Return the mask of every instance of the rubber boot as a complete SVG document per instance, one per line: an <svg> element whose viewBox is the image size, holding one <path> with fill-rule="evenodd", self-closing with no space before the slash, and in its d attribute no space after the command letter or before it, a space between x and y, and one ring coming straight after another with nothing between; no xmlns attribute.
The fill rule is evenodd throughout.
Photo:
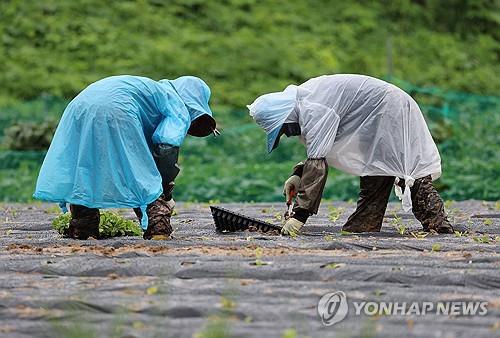
<svg viewBox="0 0 500 338"><path fill-rule="evenodd" d="M70 238L82 240L86 240L90 237L97 239L99 238L99 228L100 216L99 209L92 208L88 208L84 206L78 205L70 205L70 209L72 217L68 229L65 231L64 236Z"/></svg>
<svg viewBox="0 0 500 338"><path fill-rule="evenodd" d="M148 222L148 226L147 230L143 233L143 238L147 240L168 240L173 230L171 226L170 220L173 210L170 206L163 193L156 201L147 206L147 210ZM140 221L142 218L142 213L140 209L134 207L134 211Z"/></svg>

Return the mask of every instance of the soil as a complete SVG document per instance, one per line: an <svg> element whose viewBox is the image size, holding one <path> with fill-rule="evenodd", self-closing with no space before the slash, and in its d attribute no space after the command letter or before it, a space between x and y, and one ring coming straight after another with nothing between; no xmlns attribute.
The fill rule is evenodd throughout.
<svg viewBox="0 0 500 338"><path fill-rule="evenodd" d="M460 233L453 235L424 234L411 213L400 212L400 204L390 203L381 233L342 234L340 228L355 207L354 203L334 202L335 208L344 208L336 222L329 220L330 201L323 203L317 216L311 217L301 236L292 238L254 232L216 233L208 204L179 203L172 224L174 229L173 238L167 241L146 241L139 237L124 237L111 239L79 241L62 238L50 225L55 216L53 204L1 204L0 212L0 337L184 337L201 336L225 329L230 337L281 337L285 334L303 337L491 337L500 335L500 210L495 202L465 201L447 203L450 219ZM380 316L356 315L351 305L346 319L332 326L324 326L317 312L317 304L323 294L343 290L349 302L372 301L422 302L453 301L488 301L488 314L481 316L414 315ZM220 204L225 208L279 225L286 206L278 204ZM133 210L119 210L126 218L134 219ZM402 234L395 228L403 224L406 233Z"/></svg>

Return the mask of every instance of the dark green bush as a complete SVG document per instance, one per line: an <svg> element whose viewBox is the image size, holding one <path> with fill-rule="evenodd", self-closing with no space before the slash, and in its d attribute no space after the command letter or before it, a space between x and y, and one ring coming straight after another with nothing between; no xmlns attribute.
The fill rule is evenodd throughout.
<svg viewBox="0 0 500 338"><path fill-rule="evenodd" d="M11 150L44 150L48 149L58 123L56 119L47 119L41 123L25 122L20 122L9 127L4 130L4 148Z"/></svg>

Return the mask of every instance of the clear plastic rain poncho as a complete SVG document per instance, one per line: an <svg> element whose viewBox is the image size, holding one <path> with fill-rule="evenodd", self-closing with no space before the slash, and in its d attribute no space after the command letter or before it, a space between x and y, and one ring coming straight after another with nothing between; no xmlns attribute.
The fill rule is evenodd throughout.
<svg viewBox="0 0 500 338"><path fill-rule="evenodd" d="M258 98L248 107L252 116L268 135L268 146L273 144L284 122L299 122L302 134L301 138L307 149L308 158L326 158L328 164L345 172L360 176L393 176L405 180L406 189L403 194L400 188L396 185L396 194L403 202L403 209L408 212L411 208L410 188L416 179L430 175L436 180L441 174L441 162L438 150L428 129L422 113L417 104L407 93L395 86L384 81L367 76L350 74L339 74L314 78L299 86L288 86L283 92L267 94Z"/></svg>
<svg viewBox="0 0 500 338"><path fill-rule="evenodd" d="M142 227L147 228L146 206L156 200L162 193L161 177L153 158L151 150L153 144L164 143L174 146L181 145L193 120L203 114L213 115L208 105L210 94L209 87L199 78L187 76L172 80L155 81L148 78L125 75L105 78L90 85L71 101L64 112L42 166L37 182L34 198L59 203L63 207L68 203L82 205L91 208L103 208L140 207L143 212Z"/></svg>

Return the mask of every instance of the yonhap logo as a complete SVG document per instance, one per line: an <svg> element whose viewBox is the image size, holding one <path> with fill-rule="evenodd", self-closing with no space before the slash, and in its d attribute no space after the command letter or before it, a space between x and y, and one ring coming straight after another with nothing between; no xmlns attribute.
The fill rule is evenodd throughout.
<svg viewBox="0 0 500 338"><path fill-rule="evenodd" d="M472 300L466 301L462 300L448 301L419 301L409 302L387 301L372 301L368 300L362 301L352 301L348 304L346 295L342 290L325 294L320 299L317 306L318 314L324 326L330 326L340 322L346 318L349 310L349 305L353 306L351 315L358 316L362 315L369 316L423 316L430 315L434 316L438 315L447 316L487 316L489 303L485 301Z"/></svg>
<svg viewBox="0 0 500 338"><path fill-rule="evenodd" d="M348 306L347 299L345 293L341 291L334 292L328 293L322 296L318 303L318 308L317 306L318 313L322 321L323 325L330 326L335 324L343 320L347 316L348 310Z"/></svg>

